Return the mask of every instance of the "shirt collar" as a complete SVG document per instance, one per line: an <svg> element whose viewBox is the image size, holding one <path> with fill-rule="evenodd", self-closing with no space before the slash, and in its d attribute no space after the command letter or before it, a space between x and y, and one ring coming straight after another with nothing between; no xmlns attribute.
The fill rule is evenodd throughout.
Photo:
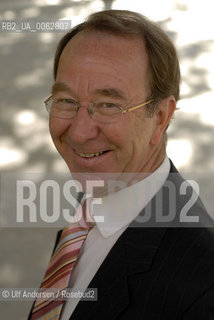
<svg viewBox="0 0 214 320"><path fill-rule="evenodd" d="M151 200L154 196L160 189L166 180L170 170L170 163L167 155L164 160L160 166L152 173L144 179L132 185L117 192L111 194L102 198L102 205L97 204L93 204L98 199L92 199L93 214L97 226L100 232L104 238L108 238L118 231L128 226L139 214ZM104 220L100 221L97 220Z"/></svg>

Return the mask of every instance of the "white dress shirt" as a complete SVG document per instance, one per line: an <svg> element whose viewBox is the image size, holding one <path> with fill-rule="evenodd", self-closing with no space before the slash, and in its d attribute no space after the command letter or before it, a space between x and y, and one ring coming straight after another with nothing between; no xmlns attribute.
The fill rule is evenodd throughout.
<svg viewBox="0 0 214 320"><path fill-rule="evenodd" d="M158 192L165 182L169 173L170 165L167 155L158 169L144 179L132 185L106 197L102 198L102 205L93 205L93 216L104 216L104 222L96 222L96 224L90 231L82 248L80 256L73 271L70 284L74 291L79 291L84 292L109 252L122 233L124 232L130 223L134 220L150 201L154 196ZM75 298L66 302L62 313L61 320L69 320L73 312L79 301L79 299Z"/></svg>

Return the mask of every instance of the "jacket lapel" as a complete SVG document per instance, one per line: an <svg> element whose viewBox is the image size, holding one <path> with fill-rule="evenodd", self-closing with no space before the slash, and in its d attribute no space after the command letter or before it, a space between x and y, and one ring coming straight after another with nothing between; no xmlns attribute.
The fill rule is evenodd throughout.
<svg viewBox="0 0 214 320"><path fill-rule="evenodd" d="M97 288L98 292L97 297L97 301L80 301L77 306L70 319L92 319L96 318L107 319L115 319L129 304L133 290L130 293L128 281L131 281L131 277L136 274L140 275L150 270L153 259L160 244L162 238L166 230L162 228L137 228L131 225L130 225L118 240L109 253L88 287L91 288Z"/></svg>

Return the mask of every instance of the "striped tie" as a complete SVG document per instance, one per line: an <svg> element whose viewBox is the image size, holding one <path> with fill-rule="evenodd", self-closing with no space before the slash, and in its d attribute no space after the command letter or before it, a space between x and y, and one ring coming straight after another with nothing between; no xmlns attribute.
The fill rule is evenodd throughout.
<svg viewBox="0 0 214 320"><path fill-rule="evenodd" d="M71 274L76 262L82 246L88 234L89 229L92 225L85 224L86 227L81 227L79 223L73 223L72 225L65 228L62 232L59 242L51 259L48 266L47 270L40 288L40 292L44 292L45 290L53 292L55 288L57 293L59 288L60 290L64 290L68 287L70 279ZM41 319L42 320L56 320L60 319L60 316L65 299L61 298L62 299L48 300L38 298L35 303L32 312L31 320ZM58 293L56 297L59 297Z"/></svg>

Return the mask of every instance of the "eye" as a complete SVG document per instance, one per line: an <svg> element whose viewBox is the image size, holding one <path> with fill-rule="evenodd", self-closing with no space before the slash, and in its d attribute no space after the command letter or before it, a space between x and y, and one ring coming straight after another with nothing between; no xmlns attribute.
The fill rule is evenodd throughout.
<svg viewBox="0 0 214 320"><path fill-rule="evenodd" d="M101 103L96 103L95 108L95 112L99 113L100 114L108 116L108 115L110 116L114 114L120 113L120 109L118 105L119 104L108 102L99 102Z"/></svg>
<svg viewBox="0 0 214 320"><path fill-rule="evenodd" d="M52 107L52 109L62 111L62 110L67 111L71 111L69 110L74 109L76 110L77 105L76 101L71 98L55 97L54 96Z"/></svg>
<svg viewBox="0 0 214 320"><path fill-rule="evenodd" d="M118 105L117 104L104 102L105 103L101 103L101 108L111 109L118 108Z"/></svg>
<svg viewBox="0 0 214 320"><path fill-rule="evenodd" d="M59 98L58 100L57 98L57 103L71 105L72 107L72 105L76 106L76 101L72 99L68 98Z"/></svg>

